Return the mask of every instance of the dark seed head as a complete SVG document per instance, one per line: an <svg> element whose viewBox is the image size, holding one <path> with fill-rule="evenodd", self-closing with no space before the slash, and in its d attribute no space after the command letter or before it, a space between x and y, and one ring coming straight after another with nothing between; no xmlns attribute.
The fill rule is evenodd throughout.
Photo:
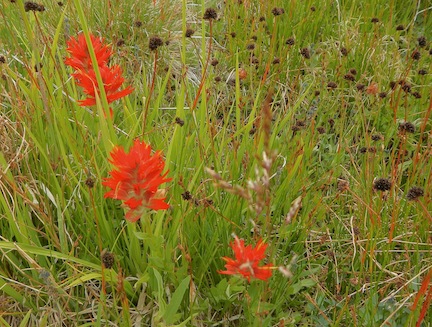
<svg viewBox="0 0 432 327"><path fill-rule="evenodd" d="M359 152L363 154L367 152L368 149L365 147L361 147L359 150Z"/></svg>
<svg viewBox="0 0 432 327"><path fill-rule="evenodd" d="M218 65L219 61L215 58L211 60L210 64L214 67Z"/></svg>
<svg viewBox="0 0 432 327"><path fill-rule="evenodd" d="M315 96L319 96L320 95L320 91L318 90L317 89L314 93Z"/></svg>
<svg viewBox="0 0 432 327"><path fill-rule="evenodd" d="M251 51L255 49L255 44L253 43L249 43L249 45L248 43L246 47L247 49L247 50Z"/></svg>
<svg viewBox="0 0 432 327"><path fill-rule="evenodd" d="M183 126L184 125L184 121L179 117L176 117L175 119L175 123L179 125L179 126Z"/></svg>
<svg viewBox="0 0 432 327"><path fill-rule="evenodd" d="M413 92L412 95L414 98L419 99L421 98L421 94L418 92Z"/></svg>
<svg viewBox="0 0 432 327"><path fill-rule="evenodd" d="M411 85L409 83L405 82L402 85L402 90L406 92L406 93L410 93L411 91Z"/></svg>
<svg viewBox="0 0 432 327"><path fill-rule="evenodd" d="M353 75L349 73L349 74L344 75L344 79L350 81L355 81L355 79L354 75Z"/></svg>
<svg viewBox="0 0 432 327"><path fill-rule="evenodd" d="M349 73L353 75L357 75L357 70L355 68L351 68L349 71Z"/></svg>
<svg viewBox="0 0 432 327"><path fill-rule="evenodd" d="M348 54L348 49L344 47L342 47L341 46L340 51L343 56L347 56Z"/></svg>
<svg viewBox="0 0 432 327"><path fill-rule="evenodd" d="M381 92L377 95L381 98L385 98L387 95L387 93L385 92Z"/></svg>
<svg viewBox="0 0 432 327"><path fill-rule="evenodd" d="M287 39L285 43L287 45L294 45L295 41L293 37L291 37Z"/></svg>
<svg viewBox="0 0 432 327"><path fill-rule="evenodd" d="M181 194L181 195L183 199L183 200L188 201L192 199L193 198L191 193L189 191L185 191L185 192Z"/></svg>
<svg viewBox="0 0 432 327"><path fill-rule="evenodd" d="M63 2L57 2L58 6L60 6L60 7L64 5Z"/></svg>
<svg viewBox="0 0 432 327"><path fill-rule="evenodd" d="M309 48L305 47L306 48L302 48L301 51L301 55L306 59L310 59L310 52Z"/></svg>
<svg viewBox="0 0 432 327"><path fill-rule="evenodd" d="M272 63L273 64L280 64L280 58L275 58Z"/></svg>
<svg viewBox="0 0 432 327"><path fill-rule="evenodd" d="M203 18L205 20L216 20L217 18L217 13L215 9L211 8L207 8L205 11Z"/></svg>
<svg viewBox="0 0 432 327"><path fill-rule="evenodd" d="M418 45L421 47L425 47L427 45L427 41L425 37L424 36L420 36L417 40L418 41Z"/></svg>
<svg viewBox="0 0 432 327"><path fill-rule="evenodd" d="M419 75L427 75L427 73L428 73L426 69L420 69L418 72Z"/></svg>
<svg viewBox="0 0 432 327"><path fill-rule="evenodd" d="M187 28L185 32L185 36L189 38L190 37L195 33L195 30L191 29L192 28Z"/></svg>
<svg viewBox="0 0 432 327"><path fill-rule="evenodd" d="M274 16L278 16L281 15L285 13L285 10L283 8L275 7L272 9L272 13Z"/></svg>
<svg viewBox="0 0 432 327"><path fill-rule="evenodd" d="M412 123L408 121L407 121L399 124L398 128L400 132L414 133L415 131L415 125Z"/></svg>
<svg viewBox="0 0 432 327"><path fill-rule="evenodd" d="M408 191L407 195L407 199L410 201L413 201L418 199L418 198L423 196L424 195L424 191L422 188L418 187L413 187Z"/></svg>
<svg viewBox="0 0 432 327"><path fill-rule="evenodd" d="M114 254L108 251L104 250L101 255L103 264L106 269L111 269L113 266L115 261Z"/></svg>
<svg viewBox="0 0 432 327"><path fill-rule="evenodd" d="M329 89L335 89L337 88L337 84L336 83L331 81L332 82L328 82L327 87Z"/></svg>
<svg viewBox="0 0 432 327"><path fill-rule="evenodd" d="M6 59L2 54L0 57L0 64L2 64L6 63Z"/></svg>
<svg viewBox="0 0 432 327"><path fill-rule="evenodd" d="M389 85L392 90L394 90L397 84L395 81L391 81Z"/></svg>
<svg viewBox="0 0 432 327"><path fill-rule="evenodd" d="M360 83L359 83L355 85L357 86L356 87L358 91L363 91L365 89L365 85Z"/></svg>
<svg viewBox="0 0 432 327"><path fill-rule="evenodd" d="M321 126L317 128L318 133L320 134L324 134L325 132L325 128Z"/></svg>
<svg viewBox="0 0 432 327"><path fill-rule="evenodd" d="M404 25L401 24L397 26L396 29L398 31L403 31L405 29Z"/></svg>
<svg viewBox="0 0 432 327"><path fill-rule="evenodd" d="M143 23L140 21L135 21L134 23L134 27L140 28L141 26L142 28Z"/></svg>
<svg viewBox="0 0 432 327"><path fill-rule="evenodd" d="M236 33L235 32L231 32L230 34L232 38L235 38L236 37Z"/></svg>
<svg viewBox="0 0 432 327"><path fill-rule="evenodd" d="M374 189L380 191L387 191L391 189L391 183L389 179L385 178L379 178L374 181L373 186Z"/></svg>
<svg viewBox="0 0 432 327"><path fill-rule="evenodd" d="M417 50L416 50L412 53L411 57L415 60L419 60L421 57L421 53Z"/></svg>
<svg viewBox="0 0 432 327"><path fill-rule="evenodd" d="M373 141L378 141L382 139L382 136L378 134L373 134L375 135L371 135L373 136L371 137Z"/></svg>
<svg viewBox="0 0 432 327"><path fill-rule="evenodd" d="M95 183L94 179L90 177L88 177L85 182L85 185L89 188L93 188Z"/></svg>
<svg viewBox="0 0 432 327"><path fill-rule="evenodd" d="M24 4L24 8L26 12L30 11L34 11L34 12L38 11L40 12L45 11L45 7L41 4L38 4L34 2L28 1L27 0Z"/></svg>
<svg viewBox="0 0 432 327"><path fill-rule="evenodd" d="M379 19L377 17L373 17L371 20L372 23L378 23L379 21Z"/></svg>
<svg viewBox="0 0 432 327"><path fill-rule="evenodd" d="M152 51L156 50L159 47L163 45L163 42L161 38L157 36L152 36L154 37L150 37L149 42L149 49Z"/></svg>
<svg viewBox="0 0 432 327"><path fill-rule="evenodd" d="M264 16L261 16L259 19L260 22L264 22L266 20Z"/></svg>
<svg viewBox="0 0 432 327"><path fill-rule="evenodd" d="M119 39L116 44L119 48L120 47L124 45L125 43L126 42L122 39Z"/></svg>
<svg viewBox="0 0 432 327"><path fill-rule="evenodd" d="M309 8L311 9L310 10L313 12L317 11L315 10L317 9L313 6Z"/></svg>
<svg viewBox="0 0 432 327"><path fill-rule="evenodd" d="M220 76L216 76L214 79L215 82L220 82L221 81L221 77Z"/></svg>

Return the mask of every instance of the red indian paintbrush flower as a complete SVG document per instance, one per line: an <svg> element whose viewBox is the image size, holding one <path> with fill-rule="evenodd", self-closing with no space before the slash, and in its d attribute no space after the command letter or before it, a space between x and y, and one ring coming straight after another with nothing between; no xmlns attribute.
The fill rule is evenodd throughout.
<svg viewBox="0 0 432 327"><path fill-rule="evenodd" d="M265 258L264 253L268 245L261 240L258 242L257 246L253 248L251 244L245 247L244 240L239 240L236 236L234 242L229 243L235 254L235 259L225 257L221 258L226 261L225 268L228 270L222 271L217 271L221 274L239 274L245 277L250 282L251 277L263 280L266 280L271 277L273 266L269 264L262 266L258 266L259 262Z"/></svg>
<svg viewBox="0 0 432 327"><path fill-rule="evenodd" d="M71 56L65 60L65 64L66 64L77 70L87 70L92 69L92 63L91 59L84 34L81 33L76 39L71 37L67 43L68 48L67 49ZM90 34L91 43L95 52L97 61L99 66L106 65L109 59L112 54L112 51L110 47L104 44L103 38L99 38L94 36L95 35Z"/></svg>
<svg viewBox="0 0 432 327"><path fill-rule="evenodd" d="M66 58L65 63L75 69L74 77L77 81L77 85L83 88L88 97L84 100L79 101L79 106L90 106L96 104L96 92L100 95L98 83L84 35L80 34L77 38L72 38L67 42L68 46L67 50L72 57ZM113 52L109 46L104 44L104 39L90 35L91 42L94 49L106 96L108 104L131 93L134 89L129 86L119 92L119 89L124 81L121 68L115 64L113 67L108 66L108 61Z"/></svg>
<svg viewBox="0 0 432 327"><path fill-rule="evenodd" d="M133 91L133 88L129 86L121 91L116 91L120 88L124 81L121 69L118 65L111 67L105 66L99 67L99 69L103 82L108 103L110 103L129 94ZM73 75L77 82L77 85L83 88L88 97L87 99L78 101L80 106L90 106L96 104L96 95L95 91L98 90L98 84L96 78L95 71L92 69L86 72L82 71L77 71Z"/></svg>
<svg viewBox="0 0 432 327"><path fill-rule="evenodd" d="M157 189L160 185L171 180L171 178L166 178L167 172L162 174L165 164L159 151L152 155L151 152L151 146L136 139L128 154L122 147L117 146L112 150L110 162L118 168L110 172L111 177L105 178L102 184L112 189L103 196L106 198L110 198L122 200L124 205L129 208L125 218L132 222L137 221L142 215L146 208L157 210L169 209L169 205L165 202L164 191Z"/></svg>

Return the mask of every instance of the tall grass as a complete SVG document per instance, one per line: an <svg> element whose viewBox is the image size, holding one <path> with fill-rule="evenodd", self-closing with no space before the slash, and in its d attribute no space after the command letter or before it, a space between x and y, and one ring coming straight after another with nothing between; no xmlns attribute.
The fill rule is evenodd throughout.
<svg viewBox="0 0 432 327"><path fill-rule="evenodd" d="M432 292L431 200L432 22L428 1L408 2L396 0L358 1L167 1L72 1L43 3L45 12L25 11L24 1L2 1L0 5L1 74L0 149L0 324L6 326L106 326L276 326L420 326L432 326L429 303ZM108 160L114 145L129 148L137 137L163 153L172 181L164 185L170 210L146 213L137 223L126 222L120 201L103 198L107 190L101 183L112 168ZM67 40L81 32L103 36L115 49L111 61L121 66L134 93L112 104L114 119L108 119L109 106L103 94L97 106L79 107L77 101L84 97L64 63ZM231 257L233 234L253 245L262 237L269 245L267 262L279 268L267 282L219 274L225 265L221 257ZM151 36L161 37L166 44L153 52L147 47ZM201 18L208 7L216 8L218 19L210 22ZM424 195L414 199L409 192L414 186L424 190ZM383 177L391 186L383 192L376 184ZM191 38L185 35L187 28L195 30Z"/></svg>

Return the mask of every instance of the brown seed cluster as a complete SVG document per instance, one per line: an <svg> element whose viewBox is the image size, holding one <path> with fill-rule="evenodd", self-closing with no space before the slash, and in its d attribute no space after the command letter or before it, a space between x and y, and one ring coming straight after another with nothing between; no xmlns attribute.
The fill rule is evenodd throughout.
<svg viewBox="0 0 432 327"><path fill-rule="evenodd" d="M413 60L420 60L421 56L421 55L420 51L416 50L412 53L412 55L411 56Z"/></svg>
<svg viewBox="0 0 432 327"><path fill-rule="evenodd" d="M409 190L407 194L407 198L409 201L413 201L418 199L418 198L423 196L424 195L424 191L422 188L418 187L415 186L410 189Z"/></svg>
<svg viewBox="0 0 432 327"><path fill-rule="evenodd" d="M24 8L26 12L31 11L37 12L35 11L41 12L45 11L45 7L41 4L35 3L36 2L26 1L24 4Z"/></svg>
<svg viewBox="0 0 432 327"><path fill-rule="evenodd" d="M337 84L335 82L331 81L329 83L328 81L327 88L330 89L335 89L337 88Z"/></svg>
<svg viewBox="0 0 432 327"><path fill-rule="evenodd" d="M175 123L179 125L180 126L184 126L184 119L183 121L180 117L176 117L175 119Z"/></svg>
<svg viewBox="0 0 432 327"><path fill-rule="evenodd" d="M302 48L301 51L301 55L306 59L310 59L311 55L310 57L310 52L309 48L305 47L306 48Z"/></svg>
<svg viewBox="0 0 432 327"><path fill-rule="evenodd" d="M355 76L349 73L345 75L344 74L344 79L349 81L353 81L351 82L355 81Z"/></svg>
<svg viewBox="0 0 432 327"><path fill-rule="evenodd" d="M188 201L192 200L193 198L192 194L188 191L185 191L185 192L181 194L181 195L183 199L183 200Z"/></svg>
<svg viewBox="0 0 432 327"><path fill-rule="evenodd" d="M417 40L418 41L418 45L421 47L425 47L427 45L427 41L425 37L424 36L420 36Z"/></svg>
<svg viewBox="0 0 432 327"><path fill-rule="evenodd" d="M103 264L106 269L111 269L113 266L115 262L115 258L113 253L107 251L103 251L101 255Z"/></svg>
<svg viewBox="0 0 432 327"><path fill-rule="evenodd" d="M159 47L163 45L163 42L161 38L157 36L152 36L154 37L150 37L149 42L149 49L152 51L156 50Z"/></svg>
<svg viewBox="0 0 432 327"><path fill-rule="evenodd" d="M203 18L205 20L216 20L217 18L217 13L215 9L213 8L207 8L204 13Z"/></svg>
<svg viewBox="0 0 432 327"><path fill-rule="evenodd" d="M277 16L281 15L285 13L285 10L282 8L278 7L274 7L272 10L272 14L275 16Z"/></svg>
<svg viewBox="0 0 432 327"><path fill-rule="evenodd" d="M356 87L358 91L363 91L365 89L365 85L361 83L357 83L359 84L356 84Z"/></svg>
<svg viewBox="0 0 432 327"><path fill-rule="evenodd" d="M399 128L398 126L399 131L409 133L413 133L415 132L415 128L414 124L408 121L407 121L399 124Z"/></svg>
<svg viewBox="0 0 432 327"><path fill-rule="evenodd" d="M348 49L344 47L342 47L340 48L340 52L343 56L347 56L348 54Z"/></svg>
<svg viewBox="0 0 432 327"><path fill-rule="evenodd" d="M2 64L6 63L6 59L2 54L0 57L0 64Z"/></svg>
<svg viewBox="0 0 432 327"><path fill-rule="evenodd" d="M387 191L391 189L391 185L392 185L389 179L385 178L379 178L374 181L373 186L374 189L380 191Z"/></svg>
<svg viewBox="0 0 432 327"><path fill-rule="evenodd" d="M94 179L90 177L88 177L85 182L85 185L89 188L93 188L95 183Z"/></svg>
<svg viewBox="0 0 432 327"><path fill-rule="evenodd" d="M196 31L190 28L187 28L185 32L185 36L188 38L192 36L195 32Z"/></svg>
<svg viewBox="0 0 432 327"><path fill-rule="evenodd" d="M285 42L286 45L290 45L291 46L295 44L295 41L293 37L289 37L291 38L288 38Z"/></svg>

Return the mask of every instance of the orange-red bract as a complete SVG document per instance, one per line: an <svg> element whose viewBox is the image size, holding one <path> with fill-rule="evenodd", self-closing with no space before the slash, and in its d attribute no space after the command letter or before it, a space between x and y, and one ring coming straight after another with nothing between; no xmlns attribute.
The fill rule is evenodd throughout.
<svg viewBox="0 0 432 327"><path fill-rule="evenodd" d="M159 151L152 155L151 152L151 146L136 139L127 154L121 146L117 146L112 150L110 162L117 168L110 172L111 177L104 179L103 185L112 189L103 196L106 198L110 198L122 200L124 205L129 209L126 214L125 218L129 221L134 222L138 220L146 209L162 210L170 207L165 201L164 190L157 190L161 184L170 181L172 178L166 178L167 173L162 173L165 164Z"/></svg>
<svg viewBox="0 0 432 327"><path fill-rule="evenodd" d="M83 88L88 97L78 102L80 106L90 106L96 104L96 91L100 97L99 87L94 69L84 35L80 34L77 38L72 38L67 42L68 46L67 50L71 56L65 60L65 63L75 69L75 73L71 75L77 80L77 85ZM108 61L113 52L109 46L104 44L104 39L90 35L90 37L95 53L104 88L108 103L110 103L131 93L134 89L129 86L122 90L119 90L124 81L121 68L117 65L112 66L108 66Z"/></svg>
<svg viewBox="0 0 432 327"><path fill-rule="evenodd" d="M99 68L106 94L108 103L110 103L129 94L133 91L133 88L129 86L121 91L118 91L124 81L121 68L116 65L112 67L103 66ZM90 106L96 104L95 90L97 90L98 86L95 73L93 69L86 72L80 71L73 74L79 86L83 88L88 97L87 99L78 101L80 106Z"/></svg>
<svg viewBox="0 0 432 327"><path fill-rule="evenodd" d="M92 62L84 35L85 34L80 33L76 38L71 37L67 43L68 48L67 49L71 56L65 60L65 64L66 64L77 70L87 70L92 69ZM90 35L91 42L95 52L97 61L99 66L106 65L109 59L112 54L112 51L110 47L104 44L103 38L99 38L91 34Z"/></svg>
<svg viewBox="0 0 432 327"><path fill-rule="evenodd" d="M244 246L244 240L235 237L234 242L229 243L234 252L235 259L225 257L221 258L226 261L225 267L226 271L219 271L220 274L239 274L246 278L250 282L251 277L262 280L266 280L271 277L272 273L273 265L269 264L263 266L259 266L259 262L265 258L265 251L268 245L261 240L257 243L256 247L252 247L252 245Z"/></svg>

